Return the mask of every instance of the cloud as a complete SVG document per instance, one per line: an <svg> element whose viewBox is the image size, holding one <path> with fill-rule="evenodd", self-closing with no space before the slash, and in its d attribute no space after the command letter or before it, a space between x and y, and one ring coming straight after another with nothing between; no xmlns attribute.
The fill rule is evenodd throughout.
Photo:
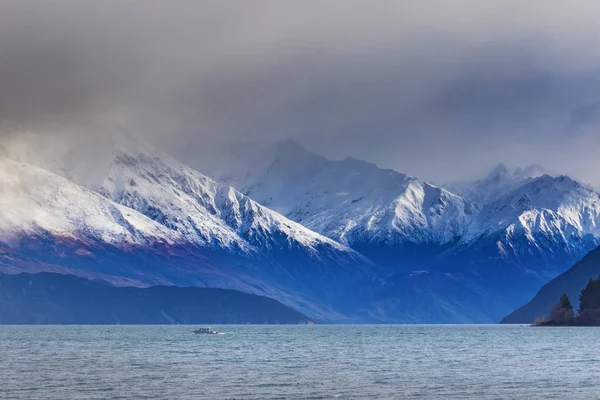
<svg viewBox="0 0 600 400"><path fill-rule="evenodd" d="M283 2L274 0L140 1L107 0L95 2L73 0L35 1L6 0L0 3L0 123L39 127L48 124L117 124L151 139L190 163L214 146L248 140L266 141L291 138L330 157L356 156L436 181L474 177L500 160L514 165L543 164L549 169L569 173L600 184L596 154L591 146L596 145L600 55L595 51L600 33L600 4L588 0L573 4L561 1L424 1L420 2L337 0Z"/></svg>

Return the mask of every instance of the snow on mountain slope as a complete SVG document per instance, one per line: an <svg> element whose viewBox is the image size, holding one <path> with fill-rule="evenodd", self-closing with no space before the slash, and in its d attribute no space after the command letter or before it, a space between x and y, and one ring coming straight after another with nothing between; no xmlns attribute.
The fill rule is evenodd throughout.
<svg viewBox="0 0 600 400"><path fill-rule="evenodd" d="M221 185L164 154L118 149L109 173L99 191L121 204L131 207L202 244L219 241L218 246L229 247L235 245L244 250L250 250L257 247L263 250L297 246L303 247L317 256L316 246L328 246L340 252L352 253L352 251L262 206L230 187Z"/></svg>
<svg viewBox="0 0 600 400"><path fill-rule="evenodd" d="M320 256L319 251L326 249L356 258L361 258L350 249L262 206L230 187L218 183L147 144L121 132L105 135L103 142L98 144L104 149L103 154L93 159L83 159L73 147L65 147L63 155L55 151L46 155L40 148L27 144L37 142L40 136L30 132L26 137L1 143L5 153L13 159L32 162L67 178L123 205L139 212L179 235L189 242L203 246L214 246L249 253L267 249L302 248L316 257Z"/></svg>
<svg viewBox="0 0 600 400"><path fill-rule="evenodd" d="M537 178L531 178L484 208L475 222L471 226L465 238L467 240L499 230L513 231L517 226L524 229L529 239L533 240L532 232L537 231L553 236L558 240L568 241L572 238L578 238L586 234L600 235L600 195L592 190L565 176L555 177L544 175Z"/></svg>
<svg viewBox="0 0 600 400"><path fill-rule="evenodd" d="M65 151L35 151L30 148L36 140L2 144L3 159L1 232L43 237L15 255L0 245L0 264L25 268L37 262L47 270L62 268L68 273L85 270L97 277L107 275L144 284L166 283L171 284L224 287L271 296L312 315L336 315L337 320L360 315L367 320L394 322L471 322L494 321L531 296L543 282L561 272L598 243L600 200L594 191L566 177L491 178L479 185L486 199L483 206L404 174L351 158L333 162L288 142L257 150L247 146L230 160L221 160L229 169L211 173L227 184L219 183L145 144L117 134L118 141L98 145L109 152L98 156L65 146ZM392 260L383 276L355 249L383 263ZM402 306L414 297L423 301L413 301L409 311ZM489 177L504 175L499 169Z"/></svg>
<svg viewBox="0 0 600 400"><path fill-rule="evenodd" d="M442 247L446 254L453 254L453 248L462 251L474 247L480 239L491 256L507 256L512 253L518 262L521 253L548 254L549 260L557 249L578 256L588 251L593 242L588 236L600 236L598 193L569 178L540 175L542 167L534 166L514 171L501 164L484 179L462 187L466 196L480 200L479 204L395 171L382 169L373 164L353 159L332 161L312 153L292 142L286 141L264 148L247 146L227 160L230 170L213 172L221 180L227 182L257 200L314 230L363 251L365 244L380 245L377 252L382 252L383 247L401 248L409 245L416 252L430 253L433 246ZM492 248L487 247L491 237L496 237ZM559 262L556 270L568 267Z"/></svg>
<svg viewBox="0 0 600 400"><path fill-rule="evenodd" d="M462 236L479 211L478 206L447 191L420 181L415 178L362 161L350 158L339 161L332 161L312 153L293 142L286 141L264 148L246 147L226 162L231 169L227 171L212 171L217 179L233 186L257 201L326 236L352 246L363 244L392 245L447 245Z"/></svg>
<svg viewBox="0 0 600 400"><path fill-rule="evenodd" d="M0 219L0 228L6 236L17 233L22 234L36 234L42 232L64 237L85 237L101 238L104 242L116 245L129 244L143 245L153 241L171 244L181 241L181 236L135 211L115 203L98 194L83 188L63 178L36 167L0 156L0 209L3 210Z"/></svg>
<svg viewBox="0 0 600 400"><path fill-rule="evenodd" d="M541 274L545 280L561 272L600 243L600 195L592 190L565 176L555 177L543 175L525 180L522 184L490 204L485 206L460 243L452 252L466 252L472 256L475 250L494 257L498 257L528 269L533 273Z"/></svg>
<svg viewBox="0 0 600 400"><path fill-rule="evenodd" d="M19 141L1 143L3 153L18 161L5 161L18 166L27 159L75 181L75 183L40 168L30 167L42 175L36 179L23 179L20 190L28 201L38 204L40 212L31 214L31 230L22 230L28 220L20 219L6 225L6 231L20 238L12 263L27 269L46 265L44 270L85 271L151 283L224 287L271 296L319 317L340 320L346 318L332 308L335 298L357 280L364 279L372 268L371 262L353 250L287 219L281 215L262 206L230 187L220 184L145 144L119 134L101 146L109 153L86 160L69 148L64 154L38 152L30 147L38 142L27 139L31 146L22 146ZM135 243L135 252L112 248L112 243ZM11 192L2 197L7 203L20 204L20 197ZM95 249L81 248L81 240L93 241ZM80 257L76 249L89 253L90 257ZM68 232L69 240L60 239ZM71 254L66 259L58 254ZM22 243L34 243L29 248ZM19 204L15 209L24 210Z"/></svg>
<svg viewBox="0 0 600 400"><path fill-rule="evenodd" d="M540 286L564 271L600 244L600 196L596 192L565 176L554 177L543 175L536 178L530 178L492 203L485 206L462 240L435 260L436 268L472 280L475 284L488 289L490 298L495 298L505 305L515 308L527 301Z"/></svg>
<svg viewBox="0 0 600 400"><path fill-rule="evenodd" d="M224 162L230 169L213 170L212 174L262 203L319 232L349 245L388 267L395 273L394 287L403 292L429 293L424 280L413 280L412 274L433 274L436 285L435 302L454 305L447 313L456 313L456 306L473 316L486 314L488 320L499 320L504 312L524 301L544 282L562 272L599 243L598 193L566 177L541 176L539 166L513 172L502 165L482 180L462 186L463 193L478 203L394 171L381 169L372 164L353 159L331 161L310 152L291 142L284 142L264 148L247 146ZM472 298L489 299L487 309L471 308L470 302ZM384 299L391 304L399 299L392 290ZM383 287L371 294L374 300L383 295L387 289ZM402 283L408 278L417 286L409 288ZM427 312L422 311L421 317L426 319Z"/></svg>

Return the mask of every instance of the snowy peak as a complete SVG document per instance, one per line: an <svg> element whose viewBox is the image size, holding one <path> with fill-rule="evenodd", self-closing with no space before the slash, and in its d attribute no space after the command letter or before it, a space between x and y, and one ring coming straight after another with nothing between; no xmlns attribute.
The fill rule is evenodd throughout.
<svg viewBox="0 0 600 400"><path fill-rule="evenodd" d="M217 248L250 254L259 254L265 251L292 249L317 257L320 249L324 248L354 257L358 257L353 251L292 221L262 206L229 186L220 184L191 168L128 134L117 132L103 138L102 153L94 156L87 162L73 155L73 148L58 146L58 153L46 154L43 150L32 147L30 143L36 143L34 134L27 135L24 142L14 138L4 141L4 152L19 160L28 160L64 176L63 180L68 183L83 186L113 202L121 208L135 211L135 215L145 217L182 240L196 246ZM101 219L98 224L101 231Z"/></svg>
<svg viewBox="0 0 600 400"><path fill-rule="evenodd" d="M174 231L179 232L190 242L202 246L213 245L224 248L237 248L250 252L250 246L234 232L219 218L214 200L214 194L217 189L216 183L200 175L196 175L185 169L174 168L161 159L148 153L138 152L131 154L117 150L113 161L103 184L97 191L118 203L135 210L143 214Z"/></svg>
<svg viewBox="0 0 600 400"><path fill-rule="evenodd" d="M369 238L355 238L352 242L359 243L367 239L373 243L383 240L389 243L404 244L402 243L444 245L452 242L463 235L471 222L476 216L479 211L478 207L445 190L417 180L413 178L392 202L390 207L383 207L369 219L367 226L370 232Z"/></svg>
<svg viewBox="0 0 600 400"><path fill-rule="evenodd" d="M93 192L40 168L0 156L0 207L3 211L0 226L4 239L28 235L43 236L48 234L59 237L95 239L118 246L126 244L146 245L151 242L160 242L170 244L181 241L178 234L169 230L141 214L113 202Z"/></svg>
<svg viewBox="0 0 600 400"><path fill-rule="evenodd" d="M559 214L570 224L582 232L600 235L600 197L597 193L566 176L552 177L547 174L529 181L493 204L495 208L505 213L516 215L523 213L529 210L550 210Z"/></svg>
<svg viewBox="0 0 600 400"><path fill-rule="evenodd" d="M263 147L245 148L244 154L237 158L240 163L232 163L229 170L221 174L219 179L234 186L260 203L273 209L323 235L351 246L368 243L387 244L418 243L444 244L454 240L463 233L478 211L478 206L447 191L393 170L380 168L375 164L349 157L339 161L330 160L309 151L293 142L287 141Z"/></svg>
<svg viewBox="0 0 600 400"><path fill-rule="evenodd" d="M231 187L219 183L147 145L126 138L114 143L108 152L88 163L79 161L81 157L61 157L15 146L16 142L4 146L4 153L15 159L0 155L0 267L20 271L57 271L104 279L112 282L125 281L137 284L165 284L224 287L268 295L295 306L331 318L343 318L342 314L329 308L329 301L369 275L373 263L350 248L306 228L263 206ZM87 173L92 163L96 168L92 180ZM31 160L40 166L28 165L24 160Z"/></svg>
<svg viewBox="0 0 600 400"><path fill-rule="evenodd" d="M597 193L566 176L552 177L547 174L536 178L530 178L492 203L485 206L475 222L470 226L468 234L463 238L462 245L475 246L479 243L488 243L491 239L501 258L519 265L527 266L546 278L561 272L564 268L578 259L600 243L600 199Z"/></svg>
<svg viewBox="0 0 600 400"><path fill-rule="evenodd" d="M220 184L164 154L150 154L146 152L124 153L120 151L109 176L109 184L119 178L131 182L112 197L119 202L146 213L148 203L153 210L157 209L162 211L164 219L177 230L186 232L192 240L198 238L202 241L219 239L221 245L228 247L234 245L244 249L248 247L274 248L284 246L305 246L308 250L319 244L345 249L336 243L307 229L260 205L241 193L228 186ZM188 219L181 219L182 212Z"/></svg>
<svg viewBox="0 0 600 400"><path fill-rule="evenodd" d="M549 242L554 239L558 242L572 244L586 234L600 236L598 215L599 195L595 191L566 176L555 177L542 173L541 167L533 166L513 171L501 164L490 173L485 179L474 182L462 188L463 196L483 203L482 212L470 227L464 240L471 241L476 237L485 236L499 232L505 232L504 239L508 242L520 232L532 243L542 248L549 247ZM535 239L541 237L547 243L541 244Z"/></svg>
<svg viewBox="0 0 600 400"><path fill-rule="evenodd" d="M584 207L595 204L598 197L597 193L574 180L566 176L553 177L548 175L543 175L537 178L531 178L524 182L519 186L500 197L492 205L498 209L502 209L507 207L517 212L538 208L557 210L570 205L575 205Z"/></svg>
<svg viewBox="0 0 600 400"><path fill-rule="evenodd" d="M543 168L539 166L534 165L524 168L519 168L514 171L509 168L504 164L500 164L490 172L485 178L475 181L467 181L444 185L449 190L458 194L463 197L480 204L488 204L497 200L506 193L516 188L528 180L543 175Z"/></svg>
<svg viewBox="0 0 600 400"><path fill-rule="evenodd" d="M55 152L44 151L47 143L42 140L41 150L30 147L38 142L30 137L21 143L0 138L4 156L0 156L0 257L6 261L10 235L40 238L34 262L46 263L43 268L65 268L115 276L140 282L222 286L263 293L302 307L323 304L347 304L348 288L355 288L369 299L391 291L373 279L376 269L407 283L391 295L398 300L398 292L431 293L431 279L441 279L434 287L440 289L435 304L448 304L471 289L504 304L559 272L600 242L600 198L596 192L565 176L537 175L537 167L513 171L502 165L458 194L393 170L352 158L334 161L313 153L290 141L265 147L249 146L226 160L219 182L133 138L117 135L116 139L97 143L104 151L81 153L67 146L54 146ZM68 257L61 255L63 238L72 245ZM75 253L88 244L99 251ZM376 266L359 254L358 250L381 264ZM18 260L25 266L28 247ZM477 195L486 200L481 203L469 200ZM425 271L421 278L415 278L415 271ZM73 269L62 264L72 261ZM433 303L423 303L424 310Z"/></svg>
<svg viewBox="0 0 600 400"><path fill-rule="evenodd" d="M598 194L566 176L553 177L545 174L538 165L512 170L502 163L481 180L463 183L447 190L395 171L380 168L373 164L351 158L335 161L316 155L294 143L287 142L265 147L246 148L246 153L238 160L253 159L254 163L233 165L227 172L227 181L256 200L321 234L354 248L387 265L423 263L453 265L453 256L459 265L485 265L492 259L540 272L544 276L558 271L595 244L600 236L599 223ZM535 261L544 259L537 268Z"/></svg>

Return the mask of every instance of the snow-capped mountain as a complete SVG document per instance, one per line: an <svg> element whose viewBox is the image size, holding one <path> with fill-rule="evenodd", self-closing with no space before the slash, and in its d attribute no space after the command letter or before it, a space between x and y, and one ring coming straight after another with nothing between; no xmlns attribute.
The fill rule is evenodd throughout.
<svg viewBox="0 0 600 400"><path fill-rule="evenodd" d="M531 229L536 226L545 231L553 231L561 225L569 225L575 230L583 234L590 233L600 233L600 194L565 176L553 177L546 174L536 178L530 178L485 207L475 223L470 229L468 238L496 229L501 226L518 219L522 226ZM553 220L561 220L561 223L553 223ZM563 237L568 237L568 232L564 232Z"/></svg>
<svg viewBox="0 0 600 400"><path fill-rule="evenodd" d="M536 178L528 178L515 188L484 207L479 215L457 247L449 252L453 256L464 252L473 262L475 253L481 253L489 261L511 264L542 280L547 280L564 271L566 267L577 261L600 243L600 194L565 176L554 177L543 175Z"/></svg>
<svg viewBox="0 0 600 400"><path fill-rule="evenodd" d="M211 172L220 180L228 183L257 200L314 230L350 246L378 261L392 267L398 276L393 280L398 291L407 289L398 283L414 273L441 273L436 280L440 292L453 285L444 274L473 288L484 297L508 305L516 305L544 282L562 272L598 244L600 235L598 215L598 193L568 177L543 175L541 167L530 167L512 172L502 164L482 180L462 184L459 195L392 170L382 169L373 164L353 159L332 161L312 153L292 142L282 142L265 148L244 146L244 151L236 153L226 163L230 169ZM447 292L452 299L460 298L461 293ZM500 318L499 307L493 316Z"/></svg>
<svg viewBox="0 0 600 400"><path fill-rule="evenodd" d="M314 230L353 247L359 247L368 243L401 246L408 244L418 246L464 246L502 231L508 238L521 228L529 242L543 250L544 246L535 242L534 232L542 233L550 240L568 242L576 248L583 235L600 235L598 215L600 202L598 193L566 176L552 177L541 173L541 167L534 166L514 171L501 164L484 179L463 185L461 196L401 173L351 158L340 161L332 161L312 153L295 143L287 141L252 151L245 145L243 154L237 153L233 156L238 162L229 161L230 171L216 173L218 179L232 185L261 203Z"/></svg>
<svg viewBox="0 0 600 400"><path fill-rule="evenodd" d="M231 187L220 184L145 143L123 134L116 134L110 138L115 142L108 156L104 156L94 167L94 179L90 180L86 169L90 169L90 163L75 162L70 156L44 160L29 148L27 153L11 151L10 145L4 145L5 152L15 160L40 164L60 175L121 205L135 210L192 243L234 249L247 252L268 249L280 249L283 244L288 247L303 246L311 253L318 246L327 246L338 251L356 255L353 251L330 239L316 233L255 202ZM284 242L272 242L279 238L285 238Z"/></svg>
<svg viewBox="0 0 600 400"><path fill-rule="evenodd" d="M260 203L273 209L315 231L342 243L366 252L372 256L381 255L384 248L399 246L408 250L420 246L428 246L434 251L455 242L467 232L468 228L480 211L479 206L445 190L393 170L382 169L373 164L351 158L338 161L332 161L312 153L293 142L285 141L265 148L250 150L246 145L243 151L234 155L227 163L232 169L225 172L214 172L218 179L237 188Z"/></svg>
<svg viewBox="0 0 600 400"><path fill-rule="evenodd" d="M107 253L118 254L115 263L132 263L133 251L140 257L132 264L145 268L115 269L112 261L104 265L76 262L74 257L67 260L77 269L104 276L116 276L146 284L158 283L214 285L270 295L306 311L326 312L325 299L330 302L350 282L364 278L364 273L371 268L369 261L353 250L306 228L262 206L228 186L221 185L170 157L132 139L119 135L109 156L85 163L74 163L70 153L51 157L22 146L20 141L4 141L2 148L2 216L0 224L5 251L4 264L13 258L12 266L26 269L32 265L25 260L29 257L37 269L56 269L65 264L53 256L65 251L60 243L67 243L78 256L105 258ZM32 238L36 238L37 250L22 245ZM89 249L85 242L108 252L102 254ZM177 266L168 266L170 256L175 261ZM27 164L28 160L45 168ZM93 164L93 179L88 175ZM336 315L330 310L325 317ZM48 252L48 246L57 250Z"/></svg>
<svg viewBox="0 0 600 400"><path fill-rule="evenodd" d="M128 151L120 148L115 151L115 157L106 178L98 191L122 205L132 208L182 234L190 241L203 245L214 245L227 248L235 247L245 251L281 251L285 249L302 249L317 258L322 255L321 251L341 252L359 258L356 253L334 241L312 231L255 202L231 187L220 184L164 154L142 150Z"/></svg>
<svg viewBox="0 0 600 400"><path fill-rule="evenodd" d="M145 245L156 242L171 245L182 241L181 235L133 210L123 206L54 174L37 167L0 156L0 207L3 211L0 220L0 230L4 237L34 235L43 233L59 237L85 240L89 238L98 239L106 243L116 245Z"/></svg>
<svg viewBox="0 0 600 400"><path fill-rule="evenodd" d="M3 137L0 146L0 268L4 271L50 271L74 274L129 285L167 284L222 287L273 297L312 316L339 321L416 322L494 322L530 297L537 287L563 271L600 242L600 197L595 191L567 177L540 175L533 169L512 173L502 166L486 178L462 187L462 196L395 171L351 158L333 162L288 141L263 148L244 145L243 151L205 166L216 181L129 135L116 134L97 141L98 152L84 152L73 144L45 143L46 137Z"/></svg>

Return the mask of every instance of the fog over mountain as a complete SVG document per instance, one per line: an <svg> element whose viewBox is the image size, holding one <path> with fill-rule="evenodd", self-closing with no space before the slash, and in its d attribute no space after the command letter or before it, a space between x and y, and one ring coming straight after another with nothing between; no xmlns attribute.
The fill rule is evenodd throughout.
<svg viewBox="0 0 600 400"><path fill-rule="evenodd" d="M500 161L512 166L538 164L599 186L598 166L600 137L597 133L600 80L600 55L593 51L600 33L600 4L584 0L575 5L559 1L445 1L403 2L383 0L372 2L342 0L289 2L262 0L250 3L239 1L96 1L57 0L52 2L9 0L0 3L0 130L5 133L18 128L50 132L65 131L70 124L77 138L103 134L99 126L116 126L146 137L192 166L215 148L246 141L269 141L290 138L333 159L353 156L439 183L480 177Z"/></svg>

